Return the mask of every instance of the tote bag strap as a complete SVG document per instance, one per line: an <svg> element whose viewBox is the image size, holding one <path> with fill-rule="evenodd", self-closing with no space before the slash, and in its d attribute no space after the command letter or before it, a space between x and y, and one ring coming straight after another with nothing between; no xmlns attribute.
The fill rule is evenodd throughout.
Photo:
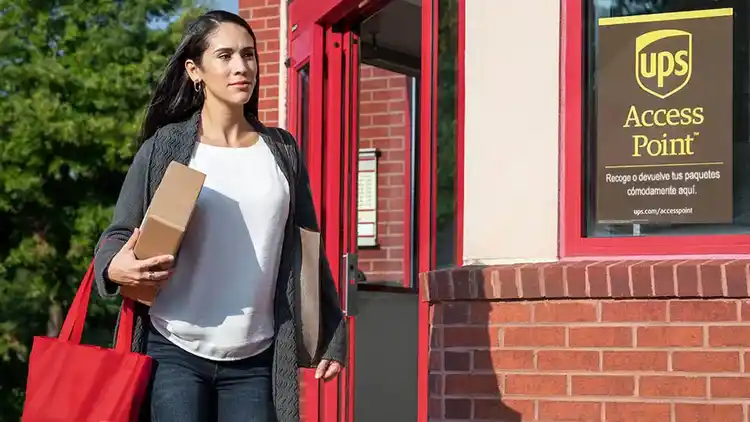
<svg viewBox="0 0 750 422"><path fill-rule="evenodd" d="M80 345L91 294L94 282L94 262L92 260L84 277L80 284L62 327L58 339ZM125 352L129 352L132 344L132 335L134 320L134 311L135 303L131 300L126 298L123 302L116 340L115 350Z"/></svg>

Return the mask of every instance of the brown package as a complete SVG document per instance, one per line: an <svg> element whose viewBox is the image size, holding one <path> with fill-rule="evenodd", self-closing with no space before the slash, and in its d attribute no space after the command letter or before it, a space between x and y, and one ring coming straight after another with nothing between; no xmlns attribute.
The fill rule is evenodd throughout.
<svg viewBox="0 0 750 422"><path fill-rule="evenodd" d="M141 260L161 255L176 255L188 226L200 192L205 180L205 174L173 161L168 167L154 195L141 225L139 238L134 248L135 257ZM121 286L120 293L125 296L150 306L158 291L158 288Z"/></svg>

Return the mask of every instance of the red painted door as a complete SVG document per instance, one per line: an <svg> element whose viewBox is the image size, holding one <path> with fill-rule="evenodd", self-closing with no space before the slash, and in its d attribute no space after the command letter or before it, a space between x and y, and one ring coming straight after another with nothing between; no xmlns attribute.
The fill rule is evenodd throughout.
<svg viewBox="0 0 750 422"><path fill-rule="evenodd" d="M301 372L302 414L304 421L325 422L413 422L426 416L426 337L419 327L420 315L416 274L429 268L434 248L432 222L434 211L433 79L430 75L433 60L423 56L423 51L433 52L430 37L425 42L425 21L431 28L431 10L424 11L420 0L402 0L358 2L342 0L325 13L312 6L316 0L296 0L290 4L289 127L299 139L306 154L314 198L329 259L349 325L350 347L346 369L334 380L318 383L306 369Z"/></svg>
<svg viewBox="0 0 750 422"><path fill-rule="evenodd" d="M319 224L322 224L322 204L323 200L322 177L322 160L320 160L322 147L322 109L316 106L322 99L323 79L323 70L322 31L316 26L303 31L290 31L288 50L289 56L287 64L288 70L288 128L298 140L307 164L315 207L318 212ZM302 422L315 422L319 421L320 397L320 384L314 377L314 369L300 369L300 414Z"/></svg>

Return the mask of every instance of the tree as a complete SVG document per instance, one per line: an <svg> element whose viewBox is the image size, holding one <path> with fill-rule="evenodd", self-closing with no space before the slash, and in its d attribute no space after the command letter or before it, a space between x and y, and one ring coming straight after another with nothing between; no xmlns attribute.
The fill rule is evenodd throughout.
<svg viewBox="0 0 750 422"><path fill-rule="evenodd" d="M178 42L184 21L199 10L184 0L0 0L0 422L19 420L27 369L27 361L33 335L57 335L62 318L91 259L95 242L110 218L122 180L136 148L135 139L153 83ZM90 309L85 335L87 343L109 345L118 303L95 300Z"/></svg>

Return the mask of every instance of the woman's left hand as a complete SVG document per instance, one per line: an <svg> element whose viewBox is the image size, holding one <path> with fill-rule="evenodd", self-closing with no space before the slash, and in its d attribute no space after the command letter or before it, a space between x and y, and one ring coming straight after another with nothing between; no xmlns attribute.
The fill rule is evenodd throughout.
<svg viewBox="0 0 750 422"><path fill-rule="evenodd" d="M343 366L339 362L325 359L322 359L316 369L315 376L316 379L321 379L328 380L340 372Z"/></svg>

